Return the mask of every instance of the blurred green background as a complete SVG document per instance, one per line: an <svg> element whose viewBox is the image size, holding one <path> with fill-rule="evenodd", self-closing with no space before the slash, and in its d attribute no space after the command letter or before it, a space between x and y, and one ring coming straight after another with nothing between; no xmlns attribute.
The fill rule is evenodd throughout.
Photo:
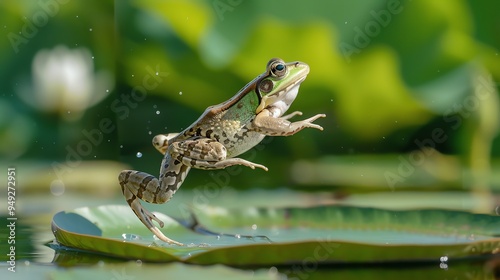
<svg viewBox="0 0 500 280"><path fill-rule="evenodd" d="M325 112L327 117L316 122L325 128L323 132L309 129L287 138L270 138L241 157L269 167L269 172L241 168L221 171L192 170L181 190L203 190L212 185L237 191L254 189L312 191L313 202L345 201L352 204L391 207L445 207L495 213L500 180L499 98L500 62L500 20L497 1L316 1L154 1L27 1L2 1L0 5L0 60L0 154L2 165L16 167L18 173L19 207L25 214L40 211L50 214L77 205L103 204L110 200L123 204L117 177L119 172L126 167L158 175L161 156L150 143L153 135L180 131L196 120L206 107L225 101L264 70L269 58L279 57L286 61L300 60L309 64L311 71L290 110L301 110L306 117ZM273 204L268 195L264 192L243 198L248 205ZM295 202L283 196L271 197L278 206ZM238 206L239 201L224 201Z"/></svg>
<svg viewBox="0 0 500 280"><path fill-rule="evenodd" d="M321 186L333 191L339 188L366 187L388 191L414 187L438 188L451 185L459 189L469 189L480 180L489 188L499 188L500 180L489 172L500 152L497 84L500 74L498 19L495 15L495 1L445 1L438 4L431 1L357 1L316 4L301 2L229 1L106 1L91 3L80 1L6 1L2 3L1 86L0 151L6 165L27 164L36 170L22 178L30 187L47 189L55 178L54 188L63 183L67 192L90 185L97 189L117 189L114 171L124 164L156 175L161 157L151 145L151 137L161 133L178 132L193 122L207 106L227 100L249 81L265 70L265 65L271 57L280 57L287 61L299 60L310 64L311 72L291 110L302 110L306 116L325 112L328 117L318 122L326 129L322 132L306 130L292 137L267 139L252 160L270 166L270 173L246 170L230 179L236 188L267 188L303 186ZM184 188L204 183L209 172L194 170ZM78 181L72 176L93 170L98 165L99 176L83 176L86 180ZM486 172L484 176L474 177L476 172Z"/></svg>

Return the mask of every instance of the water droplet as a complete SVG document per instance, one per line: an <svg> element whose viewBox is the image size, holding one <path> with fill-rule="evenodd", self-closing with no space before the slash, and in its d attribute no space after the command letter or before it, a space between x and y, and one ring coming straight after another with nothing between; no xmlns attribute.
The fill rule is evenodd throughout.
<svg viewBox="0 0 500 280"><path fill-rule="evenodd" d="M152 108L155 108L156 110L157 106L156 104L152 106L154 107Z"/></svg>
<svg viewBox="0 0 500 280"><path fill-rule="evenodd" d="M446 256L442 256L441 258L440 256L440 261L443 262L447 262L448 261L448 257Z"/></svg>
<svg viewBox="0 0 500 280"><path fill-rule="evenodd" d="M24 263L27 267L28 266L30 265L30 261L29 260L25 260Z"/></svg>
<svg viewBox="0 0 500 280"><path fill-rule="evenodd" d="M79 18L78 14L77 16L76 14L76 18Z"/></svg>
<svg viewBox="0 0 500 280"><path fill-rule="evenodd" d="M120 145L120 148L123 148L123 145Z"/></svg>
<svg viewBox="0 0 500 280"><path fill-rule="evenodd" d="M151 135L152 133L152 131L149 131L148 134Z"/></svg>
<svg viewBox="0 0 500 280"><path fill-rule="evenodd" d="M72 112L68 110L67 113L68 114L70 114Z"/></svg>
<svg viewBox="0 0 500 280"><path fill-rule="evenodd" d="M273 266L270 268L269 269L268 273L272 275L278 275L279 271L278 270L275 266Z"/></svg>
<svg viewBox="0 0 500 280"><path fill-rule="evenodd" d="M92 32L92 28L89 28L89 31Z"/></svg>
<svg viewBox="0 0 500 280"><path fill-rule="evenodd" d="M142 153L141 152L137 152L136 156L137 158L141 158L142 157Z"/></svg>
<svg viewBox="0 0 500 280"><path fill-rule="evenodd" d="M220 240L221 238L220 234L219 236L218 234L216 237L217 240Z"/></svg>
<svg viewBox="0 0 500 280"><path fill-rule="evenodd" d="M133 75L132 73L131 77L135 77L134 73Z"/></svg>
<svg viewBox="0 0 500 280"><path fill-rule="evenodd" d="M157 109L156 114L159 115L160 113L159 109L158 111Z"/></svg>
<svg viewBox="0 0 500 280"><path fill-rule="evenodd" d="M108 90L107 88L106 93L109 93L109 89Z"/></svg>
<svg viewBox="0 0 500 280"><path fill-rule="evenodd" d="M122 236L123 240L129 241L140 240L142 239L141 236L135 234L125 233L124 233L120 236Z"/></svg>
<svg viewBox="0 0 500 280"><path fill-rule="evenodd" d="M255 224L254 224L250 227L254 230L258 229L257 228L257 225Z"/></svg>
<svg viewBox="0 0 500 280"><path fill-rule="evenodd" d="M154 73L156 74L157 77L159 74L159 72Z"/></svg>
<svg viewBox="0 0 500 280"><path fill-rule="evenodd" d="M94 60L94 56L90 57L93 59L91 60Z"/></svg>
<svg viewBox="0 0 500 280"><path fill-rule="evenodd" d="M141 266L142 266L142 260L136 260L136 265Z"/></svg>
<svg viewBox="0 0 500 280"><path fill-rule="evenodd" d="M179 93L179 95L182 95L183 94L181 90Z"/></svg>
<svg viewBox="0 0 500 280"><path fill-rule="evenodd" d="M53 180L50 185L50 190L53 195L58 196L62 195L65 191L65 186L63 181L56 179L57 180Z"/></svg>
<svg viewBox="0 0 500 280"><path fill-rule="evenodd" d="M241 238L241 235L240 234L236 234L235 237L239 239Z"/></svg>
<svg viewBox="0 0 500 280"><path fill-rule="evenodd" d="M348 23L346 20L345 22L346 26Z"/></svg>

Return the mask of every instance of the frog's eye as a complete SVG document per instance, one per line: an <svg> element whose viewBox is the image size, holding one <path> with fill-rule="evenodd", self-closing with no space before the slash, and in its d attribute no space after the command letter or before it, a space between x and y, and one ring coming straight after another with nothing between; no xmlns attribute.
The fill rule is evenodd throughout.
<svg viewBox="0 0 500 280"><path fill-rule="evenodd" d="M278 61L278 62L272 65L271 70L272 75L277 77L279 78L283 77L286 73L286 65L282 62Z"/></svg>
<svg viewBox="0 0 500 280"><path fill-rule="evenodd" d="M268 79L261 81L259 85L259 91L263 93L268 93L273 89L274 85L272 81Z"/></svg>

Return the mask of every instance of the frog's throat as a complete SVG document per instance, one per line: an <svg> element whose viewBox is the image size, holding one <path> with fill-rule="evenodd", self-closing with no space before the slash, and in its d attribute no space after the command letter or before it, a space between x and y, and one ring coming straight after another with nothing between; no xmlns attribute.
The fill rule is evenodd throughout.
<svg viewBox="0 0 500 280"><path fill-rule="evenodd" d="M280 102L285 102L289 106L297 96L301 83L305 80L306 76L289 85L285 88L277 93L267 95L263 96L261 101L259 105L256 110L256 114L260 112L265 108L272 104L276 104Z"/></svg>

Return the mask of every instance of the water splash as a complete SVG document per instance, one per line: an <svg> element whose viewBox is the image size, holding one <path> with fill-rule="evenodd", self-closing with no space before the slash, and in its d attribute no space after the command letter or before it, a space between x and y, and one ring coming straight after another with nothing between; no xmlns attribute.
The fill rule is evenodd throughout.
<svg viewBox="0 0 500 280"><path fill-rule="evenodd" d="M124 233L121 235L124 241L131 241L142 240L142 237L138 235L134 234L126 233Z"/></svg>

